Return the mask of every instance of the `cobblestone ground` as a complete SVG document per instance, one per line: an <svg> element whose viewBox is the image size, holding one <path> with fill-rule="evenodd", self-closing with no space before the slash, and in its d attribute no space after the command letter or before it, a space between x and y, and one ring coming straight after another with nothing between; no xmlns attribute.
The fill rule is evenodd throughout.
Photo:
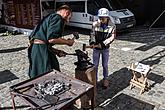
<svg viewBox="0 0 165 110"><path fill-rule="evenodd" d="M108 89L101 89L101 83L98 84L97 97L97 106L94 110L165 110L165 48L165 29L153 29L149 31L147 29L135 28L131 32L120 35L118 35L116 39L111 46L110 50L109 71L109 85ZM4 110L8 110L12 109L11 98L9 92L9 87L22 81L28 79L27 72L28 68L27 49L27 36L23 35L9 36L2 36L2 33L0 36L0 109ZM151 89L145 92L141 96L139 93L139 89L134 87L131 91L129 87L129 82L132 76L130 72L126 67L130 65L133 62L142 62L146 64L149 64L154 67L148 77L149 81L151 85ZM80 32L80 38L75 43L73 47L63 46L55 46L68 52L69 53L73 53L75 49L82 49L82 43L88 43L89 36L87 31L80 30L75 30ZM68 75L74 76L74 71L75 67L74 62L77 61L76 56L67 56L64 58L59 58L61 69L64 69L68 71ZM16 105L18 110L26 110L29 106L24 102L17 97L15 97ZM67 31L64 37L68 38L74 35L70 34L73 29ZM102 69L100 65L99 70L99 77L100 83L102 78ZM88 49L87 50L91 58L92 50Z"/></svg>

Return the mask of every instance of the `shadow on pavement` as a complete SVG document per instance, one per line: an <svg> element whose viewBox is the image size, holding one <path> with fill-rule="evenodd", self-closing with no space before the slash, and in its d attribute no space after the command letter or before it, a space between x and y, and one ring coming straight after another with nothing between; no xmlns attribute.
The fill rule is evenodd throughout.
<svg viewBox="0 0 165 110"><path fill-rule="evenodd" d="M20 47L16 48L8 49L0 50L0 53L7 53L19 51L26 49L28 47Z"/></svg>
<svg viewBox="0 0 165 110"><path fill-rule="evenodd" d="M116 96L112 99L108 99L101 104L100 107L101 108L104 110L154 110L154 107L156 106L153 105L138 99L132 97L122 93Z"/></svg>
<svg viewBox="0 0 165 110"><path fill-rule="evenodd" d="M157 83L161 84L165 79L164 77L157 74L151 72L151 74L150 72L147 78L152 81L154 81L153 85L152 83L151 86L151 87L155 87L153 86L157 84Z"/></svg>
<svg viewBox="0 0 165 110"><path fill-rule="evenodd" d="M165 49L164 49L160 51L155 54L151 55L150 57L146 58L141 61L140 62L144 64L152 66L155 65L159 64L161 61L161 59L165 57Z"/></svg>
<svg viewBox="0 0 165 110"><path fill-rule="evenodd" d="M124 68L120 69L121 70L115 72L109 76L108 81L109 79L109 87L107 89L103 89L101 86L102 84L101 80L99 83L97 89L97 95L96 99L97 101L97 105L103 102L108 99L110 99L116 95L118 93L124 89L129 86L129 83L132 77L132 74L128 70L127 68Z"/></svg>
<svg viewBox="0 0 165 110"><path fill-rule="evenodd" d="M109 87L106 89L104 89L100 86L102 85L101 81L99 82L97 90L97 95L96 100L97 106L98 106L105 110L153 110L154 108L154 106L140 100L134 98L130 96L126 95L122 93L117 96L114 95L116 95L124 89L128 87L131 79L132 77L132 73L126 68L121 68L120 70L115 72L109 76L108 81L109 79ZM159 84L163 82L164 81L164 77L153 73L150 73L148 77L148 79L154 81L154 82L151 86L152 88L155 84L159 83ZM141 108L138 108L139 107Z"/></svg>
<svg viewBox="0 0 165 110"><path fill-rule="evenodd" d="M0 84L10 81L17 79L20 79L18 77L13 74L13 73L8 70L3 70L5 71L0 71Z"/></svg>
<svg viewBox="0 0 165 110"><path fill-rule="evenodd" d="M156 46L160 46L158 45L163 46L165 46L164 44L165 40L165 36L161 36L163 37L158 37L158 39L154 41L139 47L134 50L146 51Z"/></svg>
<svg viewBox="0 0 165 110"><path fill-rule="evenodd" d="M161 59L165 57L165 49L164 49L160 51L155 54L151 55L151 56L146 58L139 62L147 65L149 65L154 68L154 66L160 64L161 60ZM152 81L154 81L154 82L151 86L151 87L155 87L153 86L158 83L161 84L165 79L164 77L155 73L150 72L147 78Z"/></svg>
<svg viewBox="0 0 165 110"><path fill-rule="evenodd" d="M132 31L128 33L121 33L117 35L116 39L119 40L134 42L143 43L145 44L141 46L135 49L135 50L146 51L153 48L153 47L158 46L165 46L165 28L156 28L149 31L148 28L141 27L143 28L141 29L137 27L136 26L133 30L132 28Z"/></svg>

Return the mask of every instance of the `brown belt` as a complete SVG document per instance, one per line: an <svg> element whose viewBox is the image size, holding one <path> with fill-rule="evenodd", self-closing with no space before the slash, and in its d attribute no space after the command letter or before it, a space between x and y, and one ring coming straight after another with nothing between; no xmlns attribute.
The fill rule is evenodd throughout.
<svg viewBox="0 0 165 110"><path fill-rule="evenodd" d="M46 44L46 42L38 39L33 39L35 40L30 40L28 44L28 48L29 48L33 45L31 44Z"/></svg>
<svg viewBox="0 0 165 110"><path fill-rule="evenodd" d="M37 44L46 44L46 42L42 40L36 39L35 38L32 42L32 43Z"/></svg>

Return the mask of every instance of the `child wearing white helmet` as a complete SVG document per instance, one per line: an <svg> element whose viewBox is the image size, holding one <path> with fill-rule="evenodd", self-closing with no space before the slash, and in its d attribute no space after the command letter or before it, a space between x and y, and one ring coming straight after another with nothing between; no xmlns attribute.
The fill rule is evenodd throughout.
<svg viewBox="0 0 165 110"><path fill-rule="evenodd" d="M93 22L92 27L92 29L89 42L91 46L92 44L93 46L93 62L95 66L96 70L96 76L98 81L98 70L100 55L102 55L102 59L103 75L103 87L106 88L109 86L108 75L108 67L109 53L109 49L110 45L114 40L116 36L116 27L114 23L109 15L109 13L108 9L104 8L102 8L98 10L98 15L99 19ZM100 46L95 46L98 45Z"/></svg>
<svg viewBox="0 0 165 110"><path fill-rule="evenodd" d="M104 8L102 8L98 10L98 16L101 17L109 17L109 13L108 9Z"/></svg>

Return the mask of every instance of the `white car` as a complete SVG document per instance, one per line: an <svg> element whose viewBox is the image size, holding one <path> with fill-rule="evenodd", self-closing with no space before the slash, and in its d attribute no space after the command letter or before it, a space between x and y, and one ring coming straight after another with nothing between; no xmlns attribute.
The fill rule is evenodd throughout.
<svg viewBox="0 0 165 110"><path fill-rule="evenodd" d="M97 19L97 11L101 8L107 8L110 12L109 14L112 18L117 27L117 30L121 30L126 29L133 27L136 23L136 21L133 13L127 9L120 9L114 8L113 3L112 5L112 0L55 0L55 5L56 9L60 6L64 4L69 5L71 7L72 11L72 16L69 24L68 25L82 28L91 29L92 27L92 22Z"/></svg>

